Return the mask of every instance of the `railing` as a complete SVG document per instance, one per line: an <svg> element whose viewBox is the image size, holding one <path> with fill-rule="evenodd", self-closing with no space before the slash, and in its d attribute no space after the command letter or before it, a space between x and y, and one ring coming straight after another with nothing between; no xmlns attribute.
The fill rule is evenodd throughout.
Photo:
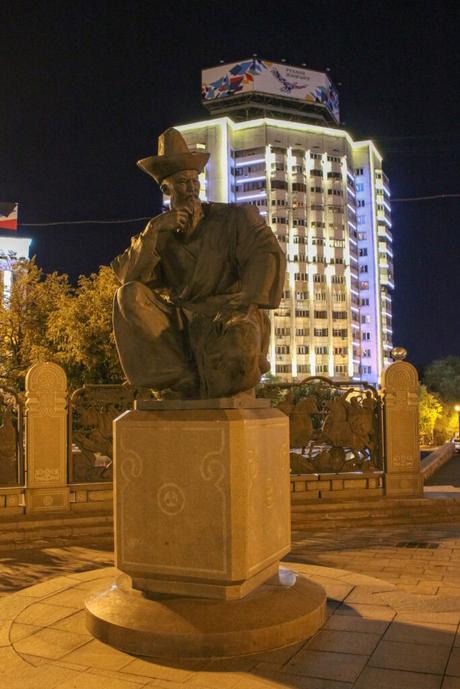
<svg viewBox="0 0 460 689"><path fill-rule="evenodd" d="M381 471L384 467L382 408L382 399L376 389L366 383L344 382L337 383L323 376L310 376L297 383L287 384L268 384L261 390L263 396L272 397L275 406L290 417L290 456L292 473L316 473L331 472L340 473L354 471Z"/></svg>
<svg viewBox="0 0 460 689"><path fill-rule="evenodd" d="M290 417L290 451L292 480L305 483L305 491L315 481L319 499L340 499L331 494L336 490L345 498L351 488L350 481L362 481L354 487L382 491L387 495L420 495L422 490L418 434L418 376L414 367L403 361L396 361L383 371L381 391L365 383L347 382L338 383L321 376L308 377L296 384L267 384L259 389L259 395L271 398L273 404ZM150 390L137 389L127 385L89 385L79 389L68 398L65 372L57 364L41 363L33 366L26 376L25 417L21 398L12 390L0 387L0 509L0 513L41 512L75 509L90 511L97 501L110 510L113 451L112 423L115 418L132 407L135 399L152 397Z"/></svg>
<svg viewBox="0 0 460 689"><path fill-rule="evenodd" d="M23 420L23 406L18 394L15 390L7 387L0 387L0 486L16 486L24 484L24 443Z"/></svg>

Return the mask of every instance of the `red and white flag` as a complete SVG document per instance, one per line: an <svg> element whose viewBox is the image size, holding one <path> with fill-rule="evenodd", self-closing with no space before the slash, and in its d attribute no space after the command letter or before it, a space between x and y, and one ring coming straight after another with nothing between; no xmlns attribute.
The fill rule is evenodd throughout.
<svg viewBox="0 0 460 689"><path fill-rule="evenodd" d="M15 202L0 202L0 230L4 230L17 231L17 220L18 204Z"/></svg>

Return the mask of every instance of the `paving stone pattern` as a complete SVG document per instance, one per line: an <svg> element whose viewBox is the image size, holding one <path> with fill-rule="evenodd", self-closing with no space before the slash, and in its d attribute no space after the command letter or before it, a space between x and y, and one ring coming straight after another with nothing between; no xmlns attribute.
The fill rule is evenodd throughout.
<svg viewBox="0 0 460 689"><path fill-rule="evenodd" d="M92 638L85 628L83 602L90 592L106 587L112 580L115 570L106 566L112 556L109 551L90 546L3 555L0 559L0 580L4 594L0 601L0 688L7 689L133 689L140 687L171 689L267 689L271 687L301 689L460 689L460 525L450 524L359 529L309 534L294 534L294 546L289 558L291 568L321 583L328 593L328 619L323 628L308 642L272 652L234 659L202 659L170 663L134 657L111 648ZM31 579L42 583L27 587Z"/></svg>

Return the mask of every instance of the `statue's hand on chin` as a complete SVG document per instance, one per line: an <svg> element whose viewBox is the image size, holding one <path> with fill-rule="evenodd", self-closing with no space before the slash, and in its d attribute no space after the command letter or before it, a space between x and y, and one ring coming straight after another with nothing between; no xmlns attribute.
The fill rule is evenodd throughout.
<svg viewBox="0 0 460 689"><path fill-rule="evenodd" d="M184 207L184 208L170 210L155 218L149 223L145 231L145 234L154 234L165 231L171 231L184 232L189 224L191 219L191 213L189 209Z"/></svg>

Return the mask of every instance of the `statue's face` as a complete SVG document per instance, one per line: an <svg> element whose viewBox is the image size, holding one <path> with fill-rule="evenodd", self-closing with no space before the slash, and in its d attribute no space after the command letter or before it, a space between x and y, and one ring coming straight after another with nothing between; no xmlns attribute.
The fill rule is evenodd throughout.
<svg viewBox="0 0 460 689"><path fill-rule="evenodd" d="M199 200L200 184L197 170L185 170L178 172L163 180L162 185L162 189L165 194L171 197L171 207L177 207L190 206Z"/></svg>

